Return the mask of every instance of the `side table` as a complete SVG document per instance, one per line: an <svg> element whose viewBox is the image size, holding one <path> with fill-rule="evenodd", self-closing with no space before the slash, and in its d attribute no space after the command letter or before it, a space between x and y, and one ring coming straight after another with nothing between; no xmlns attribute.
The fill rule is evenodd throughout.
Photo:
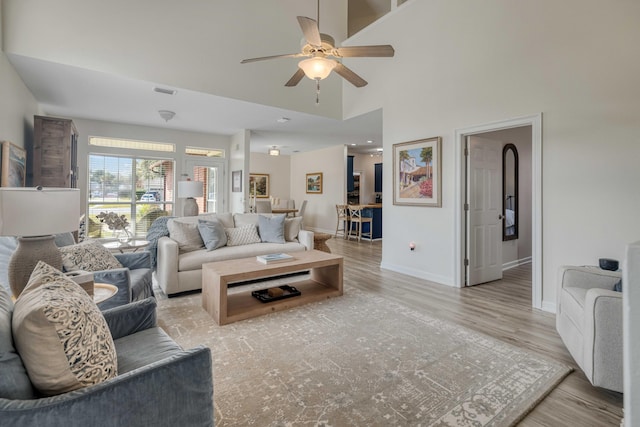
<svg viewBox="0 0 640 427"><path fill-rule="evenodd" d="M314 249L329 253L331 253L330 249L326 243L326 241L330 239L333 235L326 233L315 233L314 231Z"/></svg>
<svg viewBox="0 0 640 427"><path fill-rule="evenodd" d="M118 292L118 288L115 285L103 283L94 283L93 294L93 299L96 304L103 302L114 296Z"/></svg>
<svg viewBox="0 0 640 427"><path fill-rule="evenodd" d="M118 251L123 254L126 251L134 252L149 245L149 241L142 239L134 239L128 242L112 241L102 243L104 247L112 251Z"/></svg>

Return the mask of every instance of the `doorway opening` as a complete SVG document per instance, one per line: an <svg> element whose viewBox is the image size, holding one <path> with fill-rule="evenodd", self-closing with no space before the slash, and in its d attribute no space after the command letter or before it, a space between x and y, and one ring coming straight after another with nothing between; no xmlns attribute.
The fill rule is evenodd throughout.
<svg viewBox="0 0 640 427"><path fill-rule="evenodd" d="M490 265L501 274L504 267L511 265L516 266L531 260L532 307L542 309L542 244L541 174L541 114L456 130L456 213L458 220L456 224L456 286L463 287L469 284L470 267L483 263ZM476 159L492 159L486 167L483 163L476 172L469 172L470 156L466 155L470 138L483 139L497 138L522 131L523 126L530 132L530 156L525 165L521 162L520 170L530 169L530 192L529 203L519 207L520 223L528 222L526 227L519 226L524 232L522 239L503 239L503 232L505 224L502 179L502 155L503 147L497 142L485 142L485 146L489 148L486 155L478 155ZM471 218L471 197L478 203L479 196L487 196L480 204L485 203L486 210L475 219ZM490 219L484 224L485 229L474 229L475 235L471 235L470 224L483 216ZM485 182L484 189L479 187L470 174L477 173L478 181ZM503 260L501 253L504 247L511 253L507 262ZM521 248L520 253L525 256L518 255L518 244L527 247L530 254ZM497 176L494 172L499 159L500 170ZM486 191L493 192L488 195L482 192ZM525 229L530 230L530 238L528 233Z"/></svg>

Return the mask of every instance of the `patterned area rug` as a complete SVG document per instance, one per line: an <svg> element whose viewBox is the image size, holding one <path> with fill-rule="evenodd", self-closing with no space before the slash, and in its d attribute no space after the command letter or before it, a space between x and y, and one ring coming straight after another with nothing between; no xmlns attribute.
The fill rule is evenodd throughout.
<svg viewBox="0 0 640 427"><path fill-rule="evenodd" d="M186 349L202 343L212 348L214 373L214 395L216 426L511 426L525 415L571 371L566 366L459 326L432 318L424 314L359 290L347 288L345 296L219 327L201 307L201 294L159 301L158 316L160 325Z"/></svg>

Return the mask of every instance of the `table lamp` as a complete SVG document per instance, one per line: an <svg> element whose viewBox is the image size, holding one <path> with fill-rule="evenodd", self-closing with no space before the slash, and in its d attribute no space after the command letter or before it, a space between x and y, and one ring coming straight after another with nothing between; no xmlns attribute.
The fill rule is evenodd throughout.
<svg viewBox="0 0 640 427"><path fill-rule="evenodd" d="M31 274L37 263L41 260L58 269L62 269L62 258L60 252L55 244L53 234L73 231L78 229L80 212L80 193L79 189L63 188L15 188L5 187L0 189L0 235L17 237L18 245L9 262L8 269L9 284L13 294L17 298L27 284Z"/></svg>
<svg viewBox="0 0 640 427"><path fill-rule="evenodd" d="M187 180L178 182L178 197L186 199L183 209L183 216L197 216L199 209L194 197L202 197L203 193L203 183L199 181L192 181L188 179Z"/></svg>

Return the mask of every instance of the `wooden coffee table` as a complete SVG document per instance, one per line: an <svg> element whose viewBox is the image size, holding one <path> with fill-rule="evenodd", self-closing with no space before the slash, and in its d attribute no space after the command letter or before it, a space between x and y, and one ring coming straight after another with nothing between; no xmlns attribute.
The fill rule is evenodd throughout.
<svg viewBox="0 0 640 427"><path fill-rule="evenodd" d="M304 304L342 295L343 291L343 257L332 254L313 250L309 251L291 253L293 260L265 265L257 261L255 257L233 260L214 262L203 264L202 271L202 306L219 325L223 325L277 311L293 308ZM288 284L298 289L301 295L276 301L264 303L251 296L251 290L228 295L228 284L283 275L310 270L310 277Z"/></svg>

